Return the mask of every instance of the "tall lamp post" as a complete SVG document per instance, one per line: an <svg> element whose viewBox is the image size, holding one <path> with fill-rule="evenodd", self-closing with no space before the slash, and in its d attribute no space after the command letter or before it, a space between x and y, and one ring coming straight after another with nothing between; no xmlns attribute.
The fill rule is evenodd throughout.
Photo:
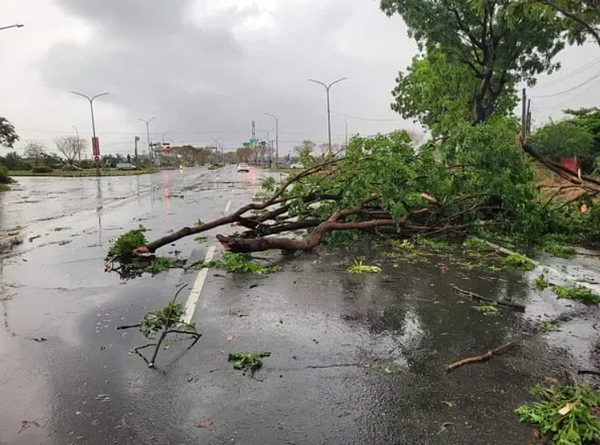
<svg viewBox="0 0 600 445"><path fill-rule="evenodd" d="M342 81L347 80L347 78L345 77L334 81L329 84L316 80L312 79L308 79L308 81L316 83L322 85L326 89L327 101L327 108L328 130L328 149L330 156L332 152L331 132L330 105L330 90L332 86Z"/></svg>
<svg viewBox="0 0 600 445"><path fill-rule="evenodd" d="M275 119L276 126L275 130L276 130L276 169L280 168L279 167L279 150L278 152L279 146L278 123L278 118L276 115L269 113L265 113L265 115L269 116Z"/></svg>
<svg viewBox="0 0 600 445"><path fill-rule="evenodd" d="M14 28L20 28L24 26L23 24L13 24L8 26L0 27L0 31L9 29Z"/></svg>
<svg viewBox="0 0 600 445"><path fill-rule="evenodd" d="M93 132L92 145L94 152L95 161L96 167L96 172L97 176L100 176L100 170L99 168L100 160L99 143L97 137L96 139L95 124L93 106L93 102L96 98L110 94L107 92L101 93L94 96L90 97L86 95L75 91L70 92L74 94L83 97L89 101L90 105L92 125Z"/></svg>
<svg viewBox="0 0 600 445"><path fill-rule="evenodd" d="M76 133L77 144L77 148L79 163L81 167L81 147L78 130L76 126L74 125L72 125Z"/></svg>
<svg viewBox="0 0 600 445"><path fill-rule="evenodd" d="M139 120L145 123L147 132L148 155L149 161L152 162L153 158L153 153L150 138L149 127L149 123L157 118L155 117L150 118L152 119L146 120L140 118Z"/></svg>

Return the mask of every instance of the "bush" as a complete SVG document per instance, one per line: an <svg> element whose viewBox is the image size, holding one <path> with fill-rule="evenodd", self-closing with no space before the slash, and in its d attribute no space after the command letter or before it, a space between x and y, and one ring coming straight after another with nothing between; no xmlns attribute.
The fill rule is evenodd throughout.
<svg viewBox="0 0 600 445"><path fill-rule="evenodd" d="M32 170L33 173L43 174L48 173L52 173L53 171L54 170L50 167L46 166L39 166L37 167L33 167Z"/></svg>
<svg viewBox="0 0 600 445"><path fill-rule="evenodd" d="M6 168L2 166L0 166L0 184L9 184L13 182L13 180L9 177L8 172Z"/></svg>
<svg viewBox="0 0 600 445"><path fill-rule="evenodd" d="M594 140L594 136L587 130L569 121L562 121L564 122L552 123L540 129L530 137L530 144L542 155L554 161L559 162L562 158L581 157L589 156Z"/></svg>

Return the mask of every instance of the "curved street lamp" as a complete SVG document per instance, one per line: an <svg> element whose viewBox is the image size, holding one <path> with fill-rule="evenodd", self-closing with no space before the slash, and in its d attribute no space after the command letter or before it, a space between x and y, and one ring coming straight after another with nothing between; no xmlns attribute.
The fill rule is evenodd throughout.
<svg viewBox="0 0 600 445"><path fill-rule="evenodd" d="M330 156L332 152L331 134L330 103L330 90L332 86L338 83L348 79L348 78L344 77L334 81L329 84L316 80L312 79L308 79L308 81L322 85L326 89L327 99L327 107L328 129L328 149Z"/></svg>
<svg viewBox="0 0 600 445"><path fill-rule="evenodd" d="M96 139L95 122L94 118L93 101L97 98L110 94L109 92L104 92L91 97L76 91L71 91L71 93L82 97L88 100L90 104L91 116L93 133L92 146ZM97 176L100 176L99 163L100 163L99 158L96 162L96 172ZM99 151L98 153L98 159L99 157Z"/></svg>

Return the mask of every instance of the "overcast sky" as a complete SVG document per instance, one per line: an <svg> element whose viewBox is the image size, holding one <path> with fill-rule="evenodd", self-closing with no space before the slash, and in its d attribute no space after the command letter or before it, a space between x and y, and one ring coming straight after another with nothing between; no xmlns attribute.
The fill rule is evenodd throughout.
<svg viewBox="0 0 600 445"><path fill-rule="evenodd" d="M346 120L351 133L371 134L416 126L390 111L391 93L397 71L406 67L416 52L416 45L407 35L401 17L387 18L379 9L377 0L1 0L0 5L0 26L24 22L23 28L0 31L0 114L12 121L21 137L17 150L30 140L40 140L52 149L55 136L74 133L73 124L85 138L92 136L88 102L69 93L72 89L91 95L107 91L111 94L95 101L96 126L103 153L132 153L135 134L143 137L141 147L145 145L145 126L137 119L157 116L150 129L154 140L173 139L175 144L211 145L214 137L230 149L235 149L251 136L251 122L255 119L258 137L265 138L264 130L274 130L274 121L263 114L267 112L279 115L281 152L306 139L324 143L327 138L325 88L306 81L310 77L328 82L344 76L350 79L332 88L332 125L334 142L344 142ZM540 79L540 87L530 91L533 96L552 96L534 99L534 119L539 123L560 115L561 108L600 105L600 78L571 92L553 96L580 84L600 73L600 49L591 43L583 47L567 49L560 57L565 67L550 78Z"/></svg>

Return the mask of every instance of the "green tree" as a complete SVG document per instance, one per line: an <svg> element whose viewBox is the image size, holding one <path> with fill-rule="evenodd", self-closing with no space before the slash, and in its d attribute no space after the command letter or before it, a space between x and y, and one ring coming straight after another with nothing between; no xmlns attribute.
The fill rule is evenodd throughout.
<svg viewBox="0 0 600 445"><path fill-rule="evenodd" d="M568 158L576 156L580 158L588 158L591 154L591 149L594 142L594 136L586 129L570 120L548 124L537 131L530 137L530 144L542 155L554 161L559 162L563 158Z"/></svg>
<svg viewBox="0 0 600 445"><path fill-rule="evenodd" d="M5 147L12 148L15 142L19 141L19 137L17 134L13 125L5 118L0 116L0 145Z"/></svg>
<svg viewBox="0 0 600 445"><path fill-rule="evenodd" d="M381 8L387 15L400 14L408 27L409 35L415 38L421 49L425 48L431 51L438 48L469 67L471 73L478 81L478 86L473 98L474 121L486 122L493 113L506 89L521 81L534 84L536 75L545 72L550 73L560 66L552 61L554 57L566 44L561 38L562 21L553 14L541 15L539 5L528 4L518 0L381 0Z"/></svg>
<svg viewBox="0 0 600 445"><path fill-rule="evenodd" d="M533 0L539 4L544 6L558 17L563 19L565 23L565 27L572 42L583 43L589 35L600 45L600 0ZM526 0L531 2L532 0Z"/></svg>
<svg viewBox="0 0 600 445"><path fill-rule="evenodd" d="M445 53L437 47L430 50L424 55L416 56L405 72L400 72L396 80L397 84L392 93L395 100L392 104L392 109L401 114L403 118L416 120L428 128L434 137L447 136L450 130L473 120L474 99L480 84L479 80L474 76L467 65L453 59L451 55ZM516 96L513 88L506 88L498 102L496 111L503 114L513 109L516 103Z"/></svg>

